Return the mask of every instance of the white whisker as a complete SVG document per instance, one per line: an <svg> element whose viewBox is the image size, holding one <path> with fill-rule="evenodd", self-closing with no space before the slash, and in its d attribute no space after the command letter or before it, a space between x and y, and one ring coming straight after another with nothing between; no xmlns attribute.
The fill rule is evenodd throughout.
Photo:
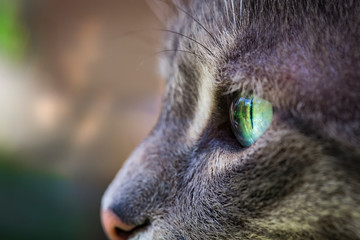
<svg viewBox="0 0 360 240"><path fill-rule="evenodd" d="M229 22L230 20L228 6L226 2L228 0L224 0L224 4L226 9L227 19Z"/></svg>
<svg viewBox="0 0 360 240"><path fill-rule="evenodd" d="M243 4L243 0L240 0L240 9L239 13L240 12L239 18L241 21L242 15L242 10Z"/></svg>
<svg viewBox="0 0 360 240"><path fill-rule="evenodd" d="M235 11L234 4L234 0L231 0L232 5L233 19L235 28L236 28L236 24Z"/></svg>

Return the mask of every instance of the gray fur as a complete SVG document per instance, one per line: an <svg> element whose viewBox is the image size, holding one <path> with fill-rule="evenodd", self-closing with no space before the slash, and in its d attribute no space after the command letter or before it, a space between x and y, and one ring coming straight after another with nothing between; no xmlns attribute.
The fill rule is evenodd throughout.
<svg viewBox="0 0 360 240"><path fill-rule="evenodd" d="M215 0L209 1L193 0L186 4L176 4L178 13L169 24L168 28L194 39L203 44L205 48L190 39L171 33L167 37L166 48L185 51L174 51L163 60L167 84L164 96L162 113L156 126L149 136L135 151L125 164L105 194L102 207L112 209L125 223L140 225L147 221L147 226L131 239L305 239L360 239L360 95L360 1L323 1ZM254 92L271 102L275 109L273 122L265 134L254 144L248 148L242 148L231 132L228 116L229 102L235 92ZM188 129L194 129L203 81L208 81L212 86L212 108L209 107L210 117L204 119L204 127L190 139Z"/></svg>

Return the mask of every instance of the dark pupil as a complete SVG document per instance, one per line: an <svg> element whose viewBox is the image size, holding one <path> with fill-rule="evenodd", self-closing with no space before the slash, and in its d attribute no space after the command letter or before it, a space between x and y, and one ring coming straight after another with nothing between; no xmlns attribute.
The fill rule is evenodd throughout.
<svg viewBox="0 0 360 240"><path fill-rule="evenodd" d="M253 130L253 98L251 98L250 107L250 116L251 126Z"/></svg>

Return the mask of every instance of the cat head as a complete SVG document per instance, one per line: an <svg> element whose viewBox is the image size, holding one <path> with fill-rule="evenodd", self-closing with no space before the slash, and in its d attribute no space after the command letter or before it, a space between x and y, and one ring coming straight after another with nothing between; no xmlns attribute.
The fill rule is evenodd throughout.
<svg viewBox="0 0 360 240"><path fill-rule="evenodd" d="M176 1L173 6L178 12L167 25L166 52L161 64L163 73L167 80L159 121L150 134L136 149L126 162L104 195L102 205L104 226L110 239L360 239L360 152L358 147L360 142L360 14L360 4L354 1L315 2L291 1L227 1L222 0L206 1L194 0L184 5ZM273 115L268 127L253 143L246 147L237 140L229 115L231 103L242 96L256 96L267 101L272 105Z"/></svg>

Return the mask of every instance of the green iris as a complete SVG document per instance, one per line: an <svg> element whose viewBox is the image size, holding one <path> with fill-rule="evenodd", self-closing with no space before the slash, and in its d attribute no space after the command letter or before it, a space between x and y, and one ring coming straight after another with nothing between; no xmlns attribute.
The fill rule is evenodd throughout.
<svg viewBox="0 0 360 240"><path fill-rule="evenodd" d="M242 146L247 147L251 145L266 131L270 124L272 120L273 114L273 109L271 103L267 101L256 96L252 96L246 97L239 96L234 99L231 105L230 110L230 118L232 129L235 135L235 136Z"/></svg>

